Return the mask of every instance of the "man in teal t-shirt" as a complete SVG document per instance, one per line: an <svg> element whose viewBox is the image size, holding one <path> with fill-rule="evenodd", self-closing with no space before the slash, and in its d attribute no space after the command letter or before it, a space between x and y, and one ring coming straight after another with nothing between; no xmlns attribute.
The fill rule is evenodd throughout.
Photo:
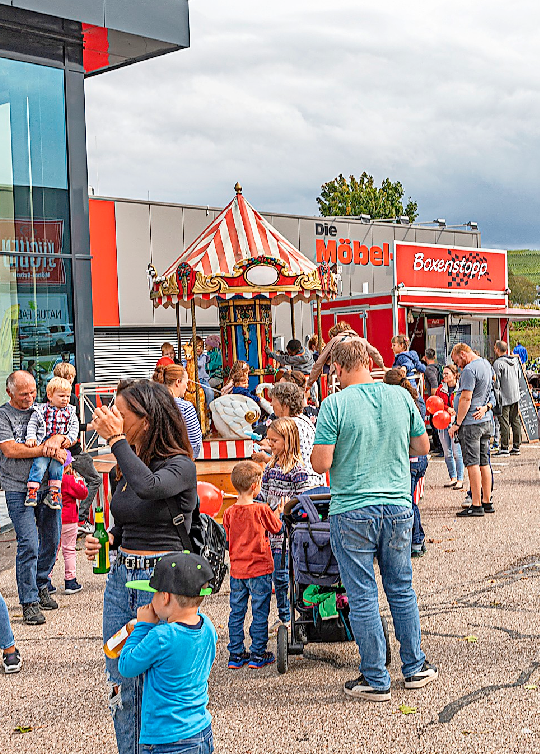
<svg viewBox="0 0 540 754"><path fill-rule="evenodd" d="M338 562L341 576L349 601L351 626L360 652L360 677L345 683L344 691L351 696L376 701L390 700L390 678L385 666L386 647L379 609L374 564L376 556L392 614L396 636L401 646L402 669L406 688L420 688L438 677L437 669L427 663L421 647L420 624L416 596L412 587L411 544L413 517L411 502L409 456L420 456L429 453L429 443L423 422L408 392L399 387L374 382L370 374L373 365L365 347L358 338L336 345L333 355L336 371L342 390L326 398L321 405L311 459L314 470L319 473L329 471L332 498L329 515L332 548Z"/></svg>

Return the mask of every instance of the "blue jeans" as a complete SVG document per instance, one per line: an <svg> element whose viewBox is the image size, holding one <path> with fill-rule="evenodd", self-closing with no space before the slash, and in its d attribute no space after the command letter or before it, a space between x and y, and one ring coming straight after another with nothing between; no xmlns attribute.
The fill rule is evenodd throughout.
<svg viewBox="0 0 540 754"><path fill-rule="evenodd" d="M419 507L414 501L414 495L418 482L425 474L428 463L427 456L422 456L416 461L410 461L411 483L411 495L413 500L412 504L414 519L412 535L412 544L422 544L425 538L425 534L421 522Z"/></svg>
<svg viewBox="0 0 540 754"><path fill-rule="evenodd" d="M424 664L425 656L421 648L420 620L415 592L412 587L411 538L413 514L409 507L380 504L330 516L331 546L338 562L342 581L347 593L350 609L350 622L360 655L360 671L371 687L386 691L390 686L390 677L385 667L386 645L379 610L377 585L375 580L374 559L377 558L383 585L391 611L396 637L399 641L403 675L407 677L416 674Z"/></svg>
<svg viewBox="0 0 540 754"><path fill-rule="evenodd" d="M15 641L12 629L11 628L7 606L2 595L0 593L0 650L4 650L14 645Z"/></svg>
<svg viewBox="0 0 540 754"><path fill-rule="evenodd" d="M451 479L457 478L459 482L464 480L464 467L460 443L455 443L448 433L448 429L438 430L439 438L443 449L445 461L450 478Z"/></svg>
<svg viewBox="0 0 540 754"><path fill-rule="evenodd" d="M205 396L207 407L214 399L215 395L214 391L210 386L207 379L203 378L199 378L199 383L203 390Z"/></svg>
<svg viewBox="0 0 540 754"><path fill-rule="evenodd" d="M49 481L61 481L63 474L63 464L53 458L41 457L36 457L33 462L29 473L28 480L30 482L41 483L48 469Z"/></svg>
<svg viewBox="0 0 540 754"><path fill-rule="evenodd" d="M214 751L213 738L211 724L202 731L187 739L181 740L175 743L167 744L157 744L151 745L147 744L143 744L141 748L144 754L212 754Z"/></svg>
<svg viewBox="0 0 540 754"><path fill-rule="evenodd" d="M251 639L250 654L254 657L261 657L267 649L268 637L268 624L272 587L272 575L268 574L248 579L242 579L230 578L230 612L228 624L229 634L228 652L232 655L240 655L245 651L244 640L244 624L249 598L251 598L252 622L249 631Z"/></svg>
<svg viewBox="0 0 540 754"><path fill-rule="evenodd" d="M143 686L143 675L133 678L125 678L118 672L118 660L106 657L106 668L109 687L109 704L113 719L119 754L140 754L139 744L141 709ZM127 581L150 578L154 570L129 569L115 560L108 575L104 593L103 612L103 636L104 642L132 619L136 618L137 608L151 602L153 594L148 592L124 587Z"/></svg>
<svg viewBox="0 0 540 754"><path fill-rule="evenodd" d="M288 594L289 584L288 557L288 553L285 554L285 567L281 568L282 553L282 549L280 546L279 549L273 549L272 552L274 564L274 571L272 575L279 618L283 622L290 622L290 606Z"/></svg>
<svg viewBox="0 0 540 754"><path fill-rule="evenodd" d="M25 506L26 492L12 492L6 491L5 495L9 515L15 530L17 541L16 566L16 577L20 604L24 605L39 602L38 590L47 584L49 575L55 563L61 532L61 511L51 509L42 502L46 492L38 492L38 506Z"/></svg>

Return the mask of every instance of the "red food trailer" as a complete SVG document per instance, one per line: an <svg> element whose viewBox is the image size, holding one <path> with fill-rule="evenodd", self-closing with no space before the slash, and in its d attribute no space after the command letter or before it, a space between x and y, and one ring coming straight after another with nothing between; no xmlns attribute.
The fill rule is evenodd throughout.
<svg viewBox="0 0 540 754"><path fill-rule="evenodd" d="M378 247L367 248L357 242L347 243L347 239L341 239L333 250L331 240L327 241L321 255L331 261L334 254L336 263L348 265L386 267L386 275L371 276L375 283L373 292L322 302L322 336L327 339L328 329L338 321L344 320L379 349L387 366L392 365L393 357L390 342L393 334L408 334L413 349L422 356L427 348L434 348L439 363L448 363L453 344L464 341L484 356L493 356L493 343L499 338L507 339L508 321L538 317L538 312L512 308L508 304L508 285L507 254L504 250L438 245L398 241Z"/></svg>

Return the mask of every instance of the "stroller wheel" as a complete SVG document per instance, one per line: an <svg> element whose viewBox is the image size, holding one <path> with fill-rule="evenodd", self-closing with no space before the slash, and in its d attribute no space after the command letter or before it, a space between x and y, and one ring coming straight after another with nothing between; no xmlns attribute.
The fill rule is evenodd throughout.
<svg viewBox="0 0 540 754"><path fill-rule="evenodd" d="M387 621L385 617L381 615L381 619L383 630L386 646L386 657L385 666L388 667L391 663L391 647Z"/></svg>
<svg viewBox="0 0 540 754"><path fill-rule="evenodd" d="M277 637L277 649L276 653L277 665L277 669L280 674L286 673L288 669L288 630L285 625L281 625L278 630Z"/></svg>

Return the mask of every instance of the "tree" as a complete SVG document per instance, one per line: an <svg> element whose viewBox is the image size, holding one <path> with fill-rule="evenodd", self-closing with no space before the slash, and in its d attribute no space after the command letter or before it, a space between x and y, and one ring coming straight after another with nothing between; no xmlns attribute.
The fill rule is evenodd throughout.
<svg viewBox="0 0 540 754"><path fill-rule="evenodd" d="M536 285L526 277L522 275L516 274L509 270L508 275L508 283L511 293L508 295L512 304L523 305L535 303L534 302L537 296Z"/></svg>
<svg viewBox="0 0 540 754"><path fill-rule="evenodd" d="M405 215L409 217L409 221L413 222L417 217L417 203L412 201L410 197L405 208L403 206L404 189L399 181L393 182L388 178L383 180L380 188L375 186L373 177L364 172L358 179L351 175L348 182L341 173L337 178L322 185L320 195L317 199L321 216L357 216L361 214L368 214L372 219L393 218Z"/></svg>

